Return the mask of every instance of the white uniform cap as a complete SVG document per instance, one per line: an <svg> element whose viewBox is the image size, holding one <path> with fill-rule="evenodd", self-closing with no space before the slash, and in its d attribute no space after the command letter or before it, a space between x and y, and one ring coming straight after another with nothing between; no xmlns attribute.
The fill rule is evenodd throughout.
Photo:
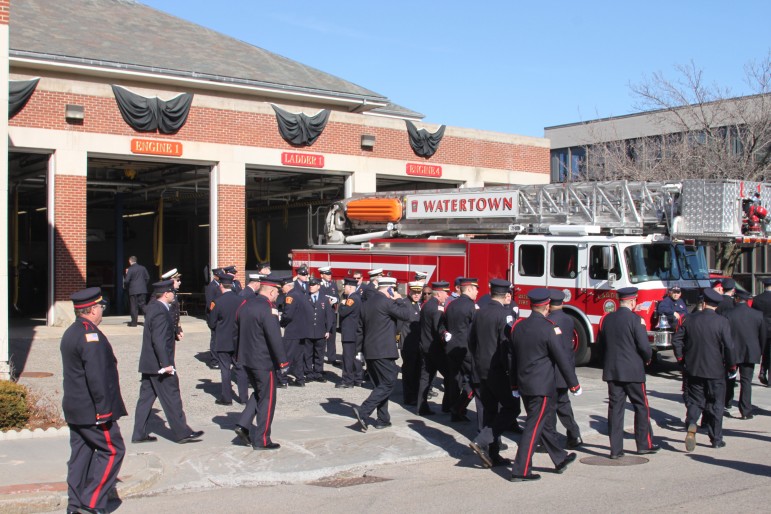
<svg viewBox="0 0 771 514"><path fill-rule="evenodd" d="M318 268L319 273L331 273L331 266L324 266L326 267L322 267Z"/></svg>
<svg viewBox="0 0 771 514"><path fill-rule="evenodd" d="M378 288L386 287L395 286L397 282L396 278L390 277L384 277L379 279L378 284Z"/></svg>
<svg viewBox="0 0 771 514"><path fill-rule="evenodd" d="M177 275L177 268L173 268L165 273L161 276L162 280L167 280Z"/></svg>
<svg viewBox="0 0 771 514"><path fill-rule="evenodd" d="M249 273L248 276L248 280L251 281L261 281L266 275L258 273Z"/></svg>
<svg viewBox="0 0 771 514"><path fill-rule="evenodd" d="M381 275L385 272L384 271L382 268L376 268L378 269L373 269L369 271L368 272L369 277L373 277Z"/></svg>

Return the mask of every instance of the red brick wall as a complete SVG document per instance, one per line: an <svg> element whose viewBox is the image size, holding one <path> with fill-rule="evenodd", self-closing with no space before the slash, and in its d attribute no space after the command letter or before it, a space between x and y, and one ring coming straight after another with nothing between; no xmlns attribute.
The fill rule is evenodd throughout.
<svg viewBox="0 0 771 514"><path fill-rule="evenodd" d="M86 200L86 176L57 175L55 179L55 188L54 201L55 215L54 219L55 227L54 246L55 260L54 301L60 301L69 300L70 294L84 288L86 284L86 219L87 215Z"/></svg>
<svg viewBox="0 0 771 514"><path fill-rule="evenodd" d="M10 0L0 0L0 25L9 25L10 9Z"/></svg>
<svg viewBox="0 0 771 514"><path fill-rule="evenodd" d="M107 98L46 91L38 88L23 110L8 122L10 126L18 126L144 137L154 137L185 141L206 142L271 148L298 151L280 137L274 115L232 111L192 106L186 125L176 134L168 136L136 132L123 121L114 98ZM419 162L535 172L549 174L549 149L525 145L517 145L448 136L444 137L435 155L428 159L417 157L410 147L406 129L373 128L346 123L330 122L314 145L300 150L317 153L351 155ZM83 105L85 109L85 122L79 125L69 124L64 119L65 105L69 103ZM360 137L363 133L376 135L376 142L373 151L363 151L360 147ZM309 114L315 114L317 109L304 109Z"/></svg>
<svg viewBox="0 0 771 514"><path fill-rule="evenodd" d="M218 253L218 261L214 266L219 267L233 265L238 269L237 279L241 281L242 285L245 285L246 253L246 205L245 186L219 184L218 188L217 201L217 226L215 230Z"/></svg>

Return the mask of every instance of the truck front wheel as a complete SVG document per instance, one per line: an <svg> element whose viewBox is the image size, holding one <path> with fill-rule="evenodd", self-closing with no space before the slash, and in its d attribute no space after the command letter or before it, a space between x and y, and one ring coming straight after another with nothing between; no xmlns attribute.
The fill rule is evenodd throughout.
<svg viewBox="0 0 771 514"><path fill-rule="evenodd" d="M587 364L591 361L592 355L592 350L589 346L589 339L586 327L581 320L574 316L572 316L574 321L573 344L573 348L576 366L582 366Z"/></svg>

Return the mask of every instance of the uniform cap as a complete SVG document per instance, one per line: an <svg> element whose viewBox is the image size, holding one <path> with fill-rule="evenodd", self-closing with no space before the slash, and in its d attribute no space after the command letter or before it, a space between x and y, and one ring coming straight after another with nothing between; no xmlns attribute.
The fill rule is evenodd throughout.
<svg viewBox="0 0 771 514"><path fill-rule="evenodd" d="M284 284L286 280L291 281L291 276L287 277L280 277L272 273L271 273L260 280L260 286L270 286L274 287L279 288Z"/></svg>
<svg viewBox="0 0 771 514"><path fill-rule="evenodd" d="M722 286L723 283L721 279L717 279L712 282L712 287Z"/></svg>
<svg viewBox="0 0 771 514"><path fill-rule="evenodd" d="M318 285L322 284L321 283L320 279L314 276L310 276L309 280L307 282L309 286Z"/></svg>
<svg viewBox="0 0 771 514"><path fill-rule="evenodd" d="M235 279L235 276L231 274L227 273L220 275L220 283L224 285L232 284Z"/></svg>
<svg viewBox="0 0 771 514"><path fill-rule="evenodd" d="M741 300L745 301L749 300L752 296L748 291L742 290L737 290L735 294L735 296Z"/></svg>
<svg viewBox="0 0 771 514"><path fill-rule="evenodd" d="M154 294L155 293L159 293L172 292L174 291L173 282L172 280L164 280L152 284Z"/></svg>
<svg viewBox="0 0 771 514"><path fill-rule="evenodd" d="M634 287L627 287L625 288L621 288L617 290L619 300L627 300L636 298L638 293L638 288Z"/></svg>
<svg viewBox="0 0 771 514"><path fill-rule="evenodd" d="M511 288L511 284L509 281L502 279L492 279L489 283L490 290L491 294L495 294L497 295L509 293Z"/></svg>
<svg viewBox="0 0 771 514"><path fill-rule="evenodd" d="M329 266L324 266L326 267L322 267L318 268L319 273L322 274L326 274L330 275L332 274L331 267Z"/></svg>
<svg viewBox="0 0 771 514"><path fill-rule="evenodd" d="M530 301L532 306L540 306L548 304L550 302L551 294L551 290L544 288L537 288L530 291L527 295Z"/></svg>
<svg viewBox="0 0 771 514"><path fill-rule="evenodd" d="M550 303L552 305L558 306L563 304L566 295L563 291L557 290L551 290Z"/></svg>
<svg viewBox="0 0 771 514"><path fill-rule="evenodd" d="M228 274L223 268L219 268L214 271L215 275L220 281L227 278Z"/></svg>
<svg viewBox="0 0 771 514"><path fill-rule="evenodd" d="M222 273L223 273L223 269L221 268L215 268L211 271L213 275L217 276Z"/></svg>
<svg viewBox="0 0 771 514"><path fill-rule="evenodd" d="M266 275L260 273L252 272L253 273L248 273L247 277L250 283L251 282L260 282L262 278L264 278Z"/></svg>
<svg viewBox="0 0 771 514"><path fill-rule="evenodd" d="M377 268L369 271L368 270L368 275L371 279L372 278L383 275L384 271L382 268Z"/></svg>
<svg viewBox="0 0 771 514"><path fill-rule="evenodd" d="M101 290L99 287L91 287L72 294L70 298L73 303L73 307L76 309L83 309L98 304L106 305L107 301L103 298Z"/></svg>
<svg viewBox="0 0 771 514"><path fill-rule="evenodd" d="M352 277L346 277L343 279L344 285L349 285L354 286L358 285L358 280Z"/></svg>
<svg viewBox="0 0 771 514"><path fill-rule="evenodd" d="M762 279L762 282L764 286L771 286L771 277L767 277Z"/></svg>
<svg viewBox="0 0 771 514"><path fill-rule="evenodd" d="M231 266L224 267L223 270L228 273L231 274L235 275L237 272L237 271L236 267L231 265Z"/></svg>
<svg viewBox="0 0 771 514"><path fill-rule="evenodd" d="M431 283L431 287L433 291L449 291L449 283L445 281L437 281Z"/></svg>
<svg viewBox="0 0 771 514"><path fill-rule="evenodd" d="M378 280L378 288L382 287L387 286L391 287L396 285L397 281L396 278L392 277L384 277Z"/></svg>
<svg viewBox="0 0 771 514"><path fill-rule="evenodd" d="M422 292L423 286L424 285L420 282L416 281L408 282L408 286L410 290L415 291Z"/></svg>
<svg viewBox="0 0 771 514"><path fill-rule="evenodd" d="M476 278L462 277L464 278L460 278L458 285L463 286L478 286L478 279Z"/></svg>
<svg viewBox="0 0 771 514"><path fill-rule="evenodd" d="M711 305L715 306L724 300L724 296L718 292L711 288L705 288L702 292L705 302Z"/></svg>
<svg viewBox="0 0 771 514"><path fill-rule="evenodd" d="M259 263L257 267L259 268L258 269L268 268L272 267L271 266L269 261L266 261Z"/></svg>
<svg viewBox="0 0 771 514"><path fill-rule="evenodd" d="M735 281L731 278L727 278L722 280L722 283L724 291L729 291L735 289L736 285Z"/></svg>
<svg viewBox="0 0 771 514"><path fill-rule="evenodd" d="M454 284L455 286L459 286L460 285L462 280L464 280L465 277L460 276L455 278Z"/></svg>
<svg viewBox="0 0 771 514"><path fill-rule="evenodd" d="M179 274L177 268L173 268L165 273L161 276L161 279L165 280L172 279L176 279L182 276L181 275L180 272Z"/></svg>
<svg viewBox="0 0 771 514"><path fill-rule="evenodd" d="M291 275L290 275L285 276L280 278L281 286L285 285L290 284L294 281ZM267 276L270 276L274 274L271 274Z"/></svg>
<svg viewBox="0 0 771 514"><path fill-rule="evenodd" d="M669 287L669 291L674 292L681 292L681 288L679 286L675 285Z"/></svg>
<svg viewBox="0 0 771 514"><path fill-rule="evenodd" d="M417 280L426 279L428 275L427 274L426 272L418 271L416 271L415 274L415 279Z"/></svg>
<svg viewBox="0 0 771 514"><path fill-rule="evenodd" d="M309 272L307 268L303 266L303 267L298 268L297 273L297 275L308 276L309 274Z"/></svg>

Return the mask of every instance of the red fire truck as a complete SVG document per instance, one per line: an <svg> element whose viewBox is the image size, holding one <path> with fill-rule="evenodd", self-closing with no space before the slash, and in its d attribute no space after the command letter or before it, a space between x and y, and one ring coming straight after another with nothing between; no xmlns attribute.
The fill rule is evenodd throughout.
<svg viewBox="0 0 771 514"><path fill-rule="evenodd" d="M590 361L601 316L618 308L616 289L632 285L640 289L636 310L648 323L649 337L655 350L671 348L671 334L655 330L655 307L670 285L680 285L691 304L696 302L699 289L710 286L705 244L730 241L747 247L768 243L763 205L771 205L771 184L730 181L687 180L677 183L628 182L624 181L532 185L406 193L385 193L353 197L334 204L326 215L324 243L292 252L290 257L293 268L330 266L337 281L358 271L380 268L403 283L412 280L416 271L428 273L428 281L445 280L452 283L457 276L479 277L480 295L488 292L488 279L505 278L514 283L514 298L523 316L529 316L528 290L539 287L560 288L566 295L564 310L575 318L574 348L578 365ZM754 206L752 222L748 222L748 200Z"/></svg>

